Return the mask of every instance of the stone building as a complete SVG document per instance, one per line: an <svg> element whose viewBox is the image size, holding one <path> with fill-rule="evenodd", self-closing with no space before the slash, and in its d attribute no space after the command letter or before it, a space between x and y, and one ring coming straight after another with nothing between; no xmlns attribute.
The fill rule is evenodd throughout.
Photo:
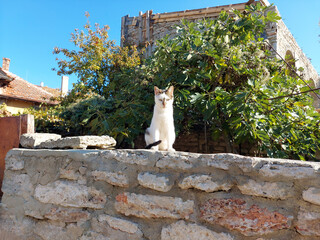
<svg viewBox="0 0 320 240"><path fill-rule="evenodd" d="M151 55L152 51L155 47L155 41L167 35L174 35L176 30L172 27L179 23L181 19L195 20L205 18L216 18L222 10L228 11L232 9L245 10L245 3L241 3L239 4L233 4L222 6L211 7L200 9L182 11L166 13L154 13L150 10L144 13L140 12L138 16L132 17L126 16L122 17L121 32L121 44L127 43L142 46L148 45L146 55ZM312 87L320 88L320 78L317 72L309 60L298 45L296 41L282 20L281 20L276 23L269 23L266 30L267 39L272 46L282 58L295 59L295 66L298 70L301 66L304 70L301 74L305 80L312 80L311 88ZM318 97L314 94L315 101L314 105L318 108L320 108L320 96ZM271 4L266 0L259 0L264 6L268 6ZM272 6L271 10L280 14L276 6Z"/></svg>

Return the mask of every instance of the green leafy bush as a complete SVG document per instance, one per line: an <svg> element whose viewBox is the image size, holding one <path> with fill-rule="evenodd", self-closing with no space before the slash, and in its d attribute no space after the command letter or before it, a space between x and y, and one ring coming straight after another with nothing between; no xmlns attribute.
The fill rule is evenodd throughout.
<svg viewBox="0 0 320 240"><path fill-rule="evenodd" d="M266 7L256 4L247 7L245 12L234 10L232 15L222 11L217 19L194 22L183 21L177 28L177 35L173 37L168 36L157 42L157 47L152 57L146 60L141 64L137 50L129 47L115 49L111 43L105 45L107 38L106 29L97 28L94 32L87 25L88 35L76 31L73 40L80 48L80 52L57 49L56 54L61 52L70 60L59 60L60 73L76 73L79 77L79 81L69 96L63 100L57 116L64 121L59 122L72 134L107 134L116 138L120 147L133 147L134 138L141 134L151 121L153 105L153 86L166 87L175 85L175 123L177 132L196 131L206 126L213 138L223 137L230 152L236 152L237 144L248 143L256 146L258 156L266 154L270 157L292 158L306 160L316 160L315 154L320 144L319 115L312 106L312 98L306 94L298 94L306 89L304 82L298 78L294 78L283 62L273 57L264 40L266 22L276 21L280 18Z"/></svg>
<svg viewBox="0 0 320 240"><path fill-rule="evenodd" d="M167 37L157 42L158 47L146 67L146 72L154 85L166 86L175 85L176 95L175 119L177 128L185 131L209 125L212 137L223 136L231 152L236 152L235 145L247 142L258 145L256 155L266 154L270 157L276 157L315 160L315 154L319 146L319 115L312 106L312 99L310 95L304 94L295 94L307 89L304 82L299 79L291 77L284 63L272 57L263 38L266 23L270 21L276 21L280 18L274 12L268 12L267 8L258 4L247 7L245 12L234 11L234 17L223 11L217 19L194 22L183 21L181 25L177 27L177 37Z"/></svg>

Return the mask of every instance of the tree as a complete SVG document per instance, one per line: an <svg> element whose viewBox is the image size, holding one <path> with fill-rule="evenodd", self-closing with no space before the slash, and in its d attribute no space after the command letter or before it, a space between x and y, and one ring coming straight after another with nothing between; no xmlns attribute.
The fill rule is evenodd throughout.
<svg viewBox="0 0 320 240"><path fill-rule="evenodd" d="M258 150L255 155L266 154L270 157L275 157L305 159L315 159L315 153L319 147L319 114L313 109L311 96L304 94L297 94L306 89L304 82L291 76L284 63L272 57L263 37L267 21L276 21L280 18L266 7L257 4L248 6L244 12L233 11L234 17L222 11L217 19L194 22L183 21L181 26L177 26L177 36L173 38L167 37L157 42L158 47L146 67L153 83L161 86L175 85L176 93L176 124L179 130L202 128L207 124L213 137L223 136L230 152L236 152L236 145L248 142L255 144Z"/></svg>
<svg viewBox="0 0 320 240"><path fill-rule="evenodd" d="M101 28L99 24L95 24L95 29L93 29L88 19L87 23L84 27L85 30L81 30L75 29L75 32L71 34L71 40L74 44L77 50L70 50L68 49L55 47L53 54L64 54L65 59L57 59L58 63L57 75L66 75L75 74L78 78L78 82L73 93L76 95L78 94L80 98L89 91L96 93L102 96L106 94L108 85L112 79L115 72L120 71L124 67L133 67L140 64L140 60L139 53L134 46L131 48L127 47L121 48L115 44L115 42L109 39L108 33L109 27L106 25ZM87 12L85 17L89 18L89 14Z"/></svg>
<svg viewBox="0 0 320 240"><path fill-rule="evenodd" d="M256 156L266 155L270 157L292 158L306 160L316 160L315 154L320 145L319 115L312 106L312 96L303 93L307 88L302 80L291 76L284 62L272 57L263 37L266 23L270 21L276 21L280 18L273 12L257 3L246 7L244 12L234 10L232 15L222 11L217 19L195 22L183 21L177 28L177 36L167 37L157 42L157 47L152 57L140 63L139 54L135 48L120 48L107 38L107 28L100 29L96 24L96 31L91 30L90 25L86 25L87 34L77 31L71 38L80 51L70 51L66 49L56 49L56 53L63 53L68 60L59 60L60 74L77 74L79 82L71 95L72 102L78 96L83 98L72 104L69 102L62 114L64 121L81 129L74 129L82 134L107 134L115 137L122 147L132 147L136 137L143 132L151 119L153 102L153 85L164 87L175 85L175 121L177 132L192 131L207 128L213 139L222 135L230 151L236 153L237 145L249 142L257 148ZM89 89L93 92L87 94Z"/></svg>

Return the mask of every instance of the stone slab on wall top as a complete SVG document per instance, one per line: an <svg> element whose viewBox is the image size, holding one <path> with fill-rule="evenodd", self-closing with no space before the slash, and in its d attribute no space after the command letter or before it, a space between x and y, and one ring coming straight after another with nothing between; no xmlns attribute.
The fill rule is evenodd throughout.
<svg viewBox="0 0 320 240"><path fill-rule="evenodd" d="M68 137L62 138L61 135L56 134L44 133L31 133L27 134L23 134L20 139L20 145L24 148L48 149L85 149L89 148L100 149L112 149L115 147L116 143L115 139L109 136L82 136Z"/></svg>

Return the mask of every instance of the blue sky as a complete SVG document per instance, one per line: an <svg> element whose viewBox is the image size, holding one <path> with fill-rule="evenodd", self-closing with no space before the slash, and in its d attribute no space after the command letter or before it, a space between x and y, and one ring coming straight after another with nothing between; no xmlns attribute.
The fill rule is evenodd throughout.
<svg viewBox="0 0 320 240"><path fill-rule="evenodd" d="M10 71L38 86L42 80L47 87L60 88L61 77L50 69L57 67L55 58L58 56L52 54L54 46L71 49L73 47L70 37L75 28L81 29L86 22L85 11L90 12L90 23L110 26L109 34L110 40L115 40L116 44L120 44L121 17L125 15L136 16L141 11L153 10L154 13L159 13L201 8L244 2L240 0L163 0L160 1L132 0L113 1L107 0L57 0L53 1L45 0L34 0L30 1L22 0L0 0L0 63L2 67L2 57L11 58ZM310 0L306 1L296 0L268 0L277 6L285 23L296 39L299 45L310 59L316 69L320 74L320 28L319 24L320 18L320 0ZM69 88L73 87L71 83L76 81L76 77L70 76Z"/></svg>

